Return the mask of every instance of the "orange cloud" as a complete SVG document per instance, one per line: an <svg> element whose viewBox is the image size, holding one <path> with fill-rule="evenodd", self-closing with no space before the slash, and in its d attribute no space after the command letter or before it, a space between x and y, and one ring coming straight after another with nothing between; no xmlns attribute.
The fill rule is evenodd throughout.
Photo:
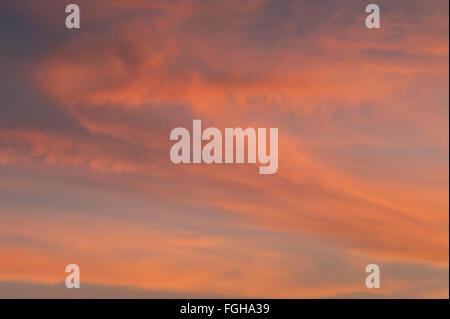
<svg viewBox="0 0 450 319"><path fill-rule="evenodd" d="M387 26L375 34L348 21L351 15L336 7L323 13L311 4L299 1L287 10L277 3L279 16L267 12L270 2L260 1L214 3L116 0L112 1L82 2L84 27L35 60L25 63L30 73L20 74L82 127L78 132L43 131L33 128L0 128L0 163L3 167L33 165L61 170L63 174L75 173L85 180L95 179L140 198L157 197L178 205L184 205L235 216L246 229L281 233L287 236L306 235L353 256L407 263L423 263L436 268L448 268L448 31L448 16L442 15L437 7L414 4L424 15L412 24L409 15L393 5L382 24ZM232 236L187 236L166 233L155 225L144 225L125 219L118 221L97 219L94 210L91 217L71 223L47 220L37 226L34 218L5 226L0 230L57 244L77 253L81 261L87 264L87 281L95 283L133 286L145 289L203 290L228 295L302 297L361 292L360 283L352 279L345 283L324 283L320 281L300 287L290 283L295 274L289 265L294 264L304 271L316 267L318 256L298 260L276 250L266 250ZM254 165L232 166L175 166L169 160L169 133L173 127L191 125L193 118L202 118L204 125L219 127L279 127L280 137L279 171L275 176L259 176ZM53 275L67 259L67 254L23 247L19 251L5 247L0 280L34 280L49 283L61 282L61 276ZM409 289L408 283L392 279L389 293ZM27 268L28 258L36 259L38 274ZM39 20L49 13L31 5ZM22 183L18 186L4 185L5 190L20 190ZM421 291L424 296L442 293ZM219 256L222 250L228 251L229 256ZM95 192L107 192L99 185ZM169 205L160 215L172 211ZM137 249L143 256L134 256Z"/></svg>

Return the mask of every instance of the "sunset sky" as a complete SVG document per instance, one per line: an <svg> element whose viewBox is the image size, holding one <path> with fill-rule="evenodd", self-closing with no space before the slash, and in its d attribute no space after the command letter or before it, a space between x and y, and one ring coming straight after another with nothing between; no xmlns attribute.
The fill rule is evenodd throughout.
<svg viewBox="0 0 450 319"><path fill-rule="evenodd" d="M1 0L0 13L0 297L179 298L189 297L234 298L449 298L449 1L274 0L224 1L199 0L73 0ZM276 175L259 175L257 164L204 164L174 165L170 160L170 131L178 126L192 130L192 120L201 119L203 127L279 128L279 165ZM65 5L76 2L81 8L81 28L69 30L65 25ZM374 2L381 7L381 29L365 28L365 5ZM81 289L65 289L65 266L74 263L81 267ZM381 267L381 289L367 289L365 266L374 263Z"/></svg>

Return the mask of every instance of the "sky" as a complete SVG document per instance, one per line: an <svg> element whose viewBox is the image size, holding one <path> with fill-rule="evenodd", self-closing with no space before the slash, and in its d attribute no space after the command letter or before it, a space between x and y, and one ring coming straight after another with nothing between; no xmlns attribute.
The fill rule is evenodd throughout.
<svg viewBox="0 0 450 319"><path fill-rule="evenodd" d="M246 1L76 0L81 10L81 29L65 28L65 1L2 0L0 10L0 298L428 298L449 298L449 9L447 1L376 1L381 9L381 29L366 29L365 1L252 0ZM257 164L202 164L176 165L170 161L170 131L178 126L192 130L192 121L200 118L203 127L279 128L279 165L276 175L259 175ZM64 287L66 265L75 263L80 266L81 288L68 290ZM365 285L367 264L380 265L380 289L368 289Z"/></svg>

